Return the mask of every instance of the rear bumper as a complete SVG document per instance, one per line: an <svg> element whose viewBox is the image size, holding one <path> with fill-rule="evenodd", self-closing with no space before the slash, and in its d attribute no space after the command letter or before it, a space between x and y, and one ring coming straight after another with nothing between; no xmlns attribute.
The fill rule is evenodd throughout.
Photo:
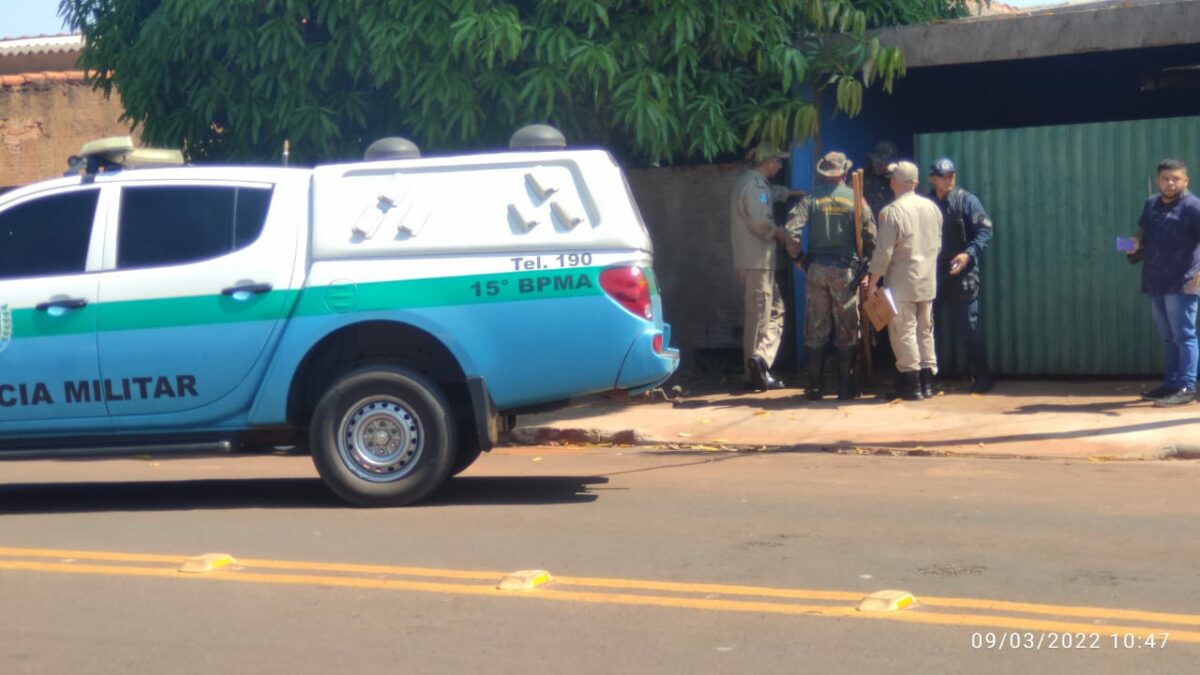
<svg viewBox="0 0 1200 675"><path fill-rule="evenodd" d="M667 380L680 365L680 352L667 346L670 342L670 326L665 323L662 329L650 328L636 338L628 351L615 384L616 389L633 390L643 390L657 387ZM661 337L662 351L657 353L654 347L655 339Z"/></svg>

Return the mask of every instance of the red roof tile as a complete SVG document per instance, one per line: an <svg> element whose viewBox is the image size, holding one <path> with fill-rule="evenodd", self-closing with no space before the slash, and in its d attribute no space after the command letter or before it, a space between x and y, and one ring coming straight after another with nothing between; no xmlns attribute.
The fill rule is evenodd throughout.
<svg viewBox="0 0 1200 675"><path fill-rule="evenodd" d="M35 72L6 75L0 75L0 87L14 87L43 82L83 82L85 74L83 70L75 70L73 71L59 71Z"/></svg>

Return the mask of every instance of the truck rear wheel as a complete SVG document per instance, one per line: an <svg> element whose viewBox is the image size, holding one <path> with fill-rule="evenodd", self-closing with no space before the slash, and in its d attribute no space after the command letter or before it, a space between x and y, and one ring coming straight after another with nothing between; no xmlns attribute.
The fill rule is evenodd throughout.
<svg viewBox="0 0 1200 675"><path fill-rule="evenodd" d="M325 483L343 499L360 506L397 506L412 503L426 496L448 477L455 460L456 429L445 398L437 386L418 373L401 367L376 365L351 372L335 382L320 399L314 411L310 431L310 442L314 464Z"/></svg>

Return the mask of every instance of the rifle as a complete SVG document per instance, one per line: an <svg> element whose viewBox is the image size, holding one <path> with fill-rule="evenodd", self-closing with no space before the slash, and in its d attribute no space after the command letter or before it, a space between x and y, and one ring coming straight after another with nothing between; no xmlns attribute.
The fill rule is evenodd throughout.
<svg viewBox="0 0 1200 675"><path fill-rule="evenodd" d="M854 226L856 250L858 255L852 289L860 294L859 313L861 338L860 343L861 358L864 366L862 370L864 384L868 382L873 370L871 347L874 341L872 323L867 319L862 302L861 293L857 288L868 271L868 266L863 258L863 238L862 234L864 205L863 186L863 169L858 169L852 173L852 186L854 194Z"/></svg>

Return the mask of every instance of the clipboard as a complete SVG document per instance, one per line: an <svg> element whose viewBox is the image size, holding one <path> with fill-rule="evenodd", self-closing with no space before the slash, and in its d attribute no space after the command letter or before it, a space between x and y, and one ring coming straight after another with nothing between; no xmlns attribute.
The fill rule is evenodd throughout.
<svg viewBox="0 0 1200 675"><path fill-rule="evenodd" d="M864 313L875 330L879 331L888 326L897 313L895 302L890 289L884 288L881 292L867 298L862 304Z"/></svg>

